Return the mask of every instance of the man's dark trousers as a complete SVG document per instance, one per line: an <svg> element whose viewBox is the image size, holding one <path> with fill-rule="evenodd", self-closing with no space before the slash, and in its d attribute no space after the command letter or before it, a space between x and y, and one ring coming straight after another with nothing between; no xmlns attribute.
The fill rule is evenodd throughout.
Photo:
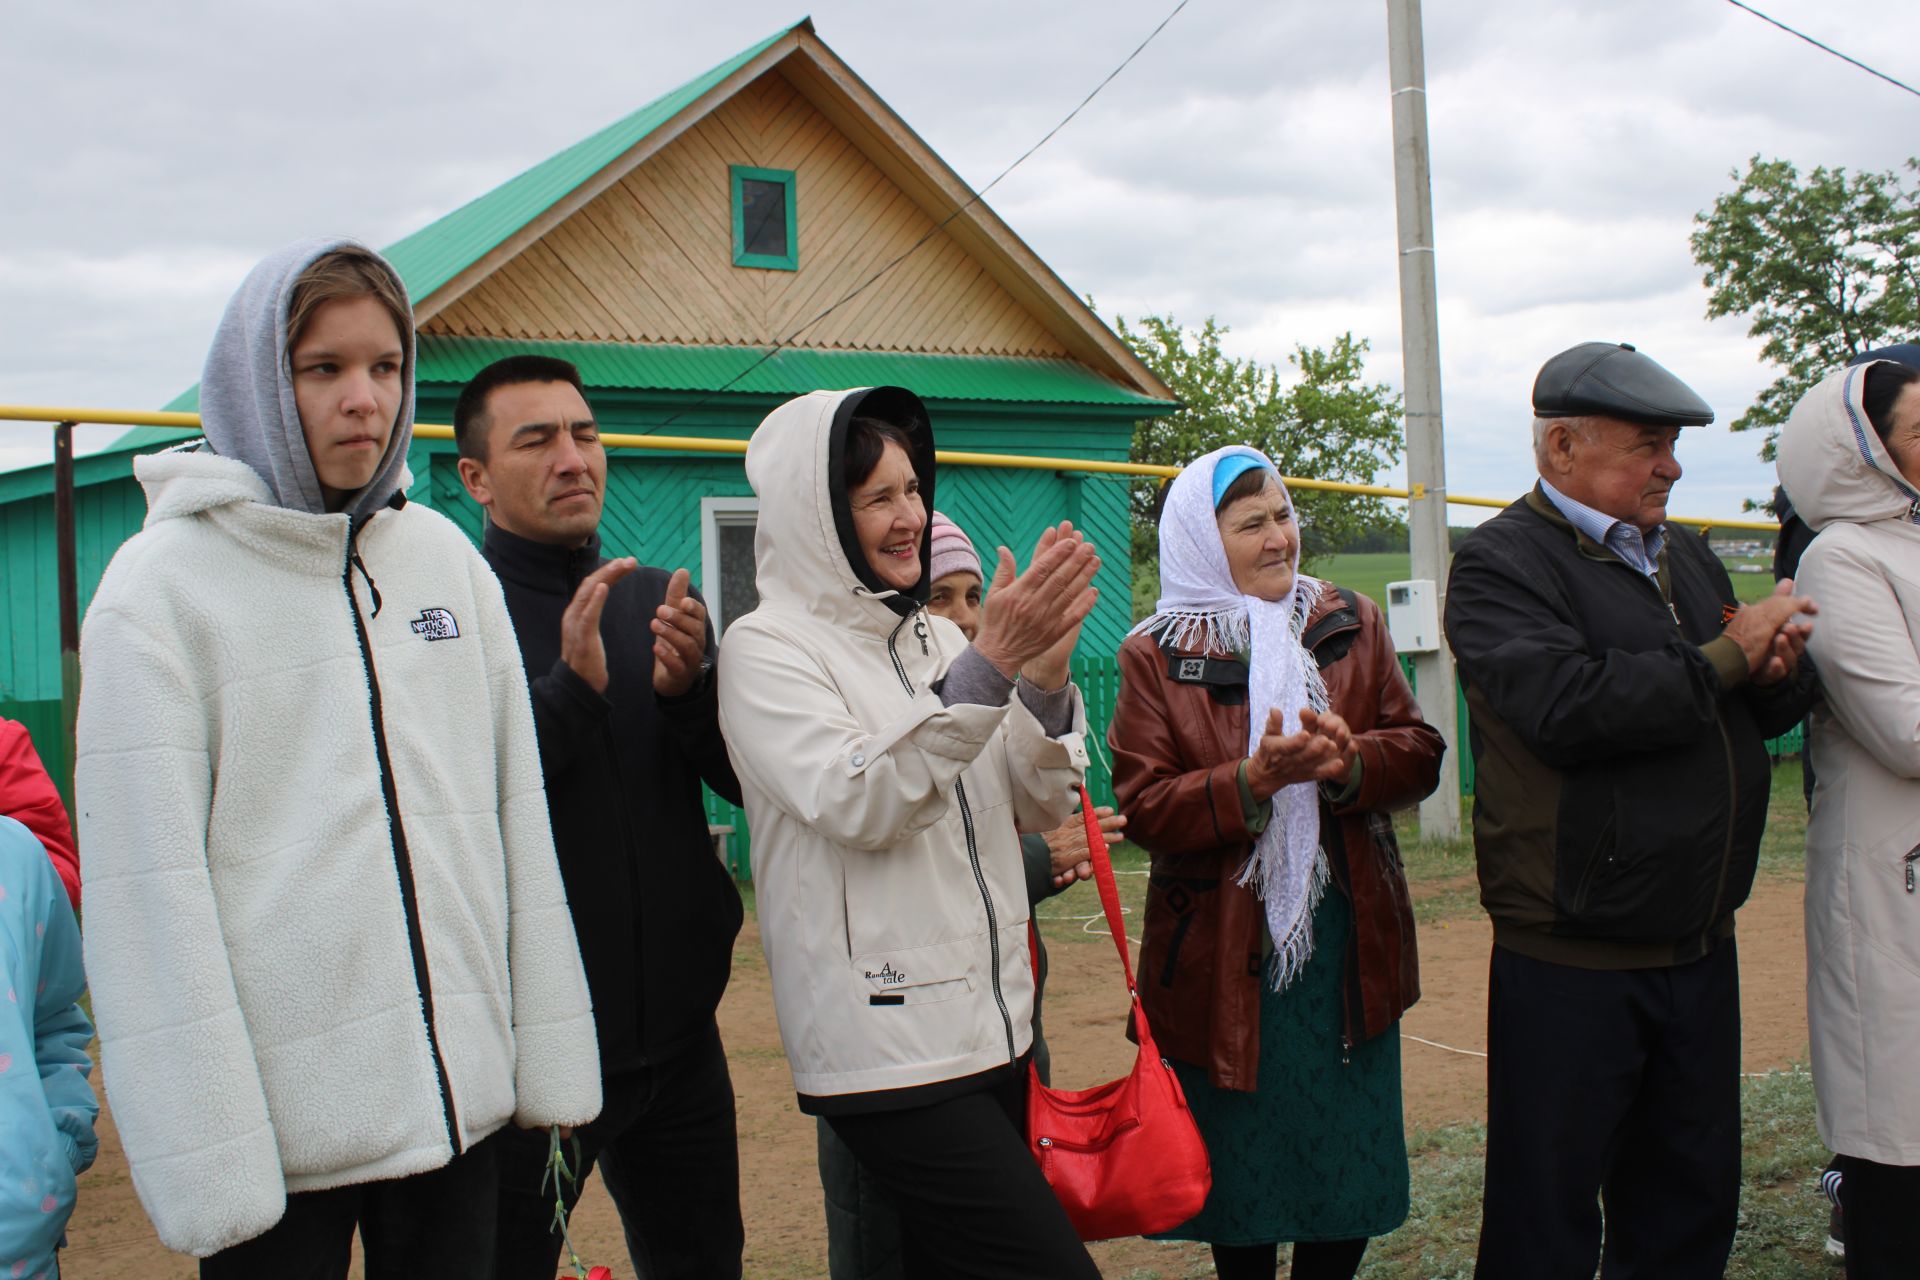
<svg viewBox="0 0 1920 1280"><path fill-rule="evenodd" d="M1540 961L1499 946L1493 949L1489 993L1488 1142L1477 1280L1592 1280L1604 1245L1605 1280L1717 1280L1725 1272L1736 1224L1740 1163L1738 963L1730 937L1699 960L1663 969L1593 970Z"/></svg>
<svg viewBox="0 0 1920 1280"><path fill-rule="evenodd" d="M600 1117L575 1131L581 1153L576 1182L564 1190L569 1213L596 1164L624 1225L635 1280L739 1280L744 1239L738 1201L738 1162L733 1089L718 1029L665 1063L622 1072L603 1080L604 1105ZM548 1133L510 1130L500 1145L500 1249L494 1280L553 1280L562 1252L561 1236L549 1228L555 1209L553 1189L540 1190L549 1150Z"/></svg>

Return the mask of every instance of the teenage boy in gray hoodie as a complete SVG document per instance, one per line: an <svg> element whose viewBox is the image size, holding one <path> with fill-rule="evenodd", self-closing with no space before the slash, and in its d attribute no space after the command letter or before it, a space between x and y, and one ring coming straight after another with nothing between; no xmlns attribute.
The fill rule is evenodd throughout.
<svg viewBox="0 0 1920 1280"><path fill-rule="evenodd" d="M200 387L206 441L135 460L151 506L145 528L117 552L84 624L76 793L89 879L85 944L108 1093L139 1195L166 1246L201 1257L202 1277L344 1280L357 1227L370 1277L484 1277L491 1268L496 1130L585 1123L601 1106L594 1024L548 826L526 683L497 580L451 521L405 499L413 396L412 316L398 276L380 256L352 242L315 240L271 256L252 272L225 312Z"/></svg>

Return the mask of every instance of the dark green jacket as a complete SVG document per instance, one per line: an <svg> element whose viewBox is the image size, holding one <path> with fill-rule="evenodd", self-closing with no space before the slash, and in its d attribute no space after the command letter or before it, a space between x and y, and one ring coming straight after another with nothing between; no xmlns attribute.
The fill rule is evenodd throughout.
<svg viewBox="0 0 1920 1280"><path fill-rule="evenodd" d="M1494 921L1496 943L1531 957L1593 969L1656 967L1692 961L1732 932L1732 916L1751 888L1769 799L1772 768L1762 742L1799 722L1814 695L1808 668L1769 690L1752 686L1739 645L1720 634L1737 604L1726 569L1697 534L1668 525L1656 580L1574 529L1538 488L1469 535L1452 562L1444 623L1466 693L1475 766L1474 836L1483 904Z"/></svg>

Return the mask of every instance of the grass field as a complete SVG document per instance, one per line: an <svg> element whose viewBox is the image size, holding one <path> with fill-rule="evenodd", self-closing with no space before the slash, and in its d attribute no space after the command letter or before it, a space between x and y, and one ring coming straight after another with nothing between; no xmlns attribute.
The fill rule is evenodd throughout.
<svg viewBox="0 0 1920 1280"><path fill-rule="evenodd" d="M1309 573L1370 597L1384 608L1386 583L1410 578L1410 558L1407 554L1390 552L1349 554L1315 560L1308 568ZM1756 560L1764 572L1731 574L1737 598L1745 603L1764 597L1772 590L1773 580L1766 564Z"/></svg>

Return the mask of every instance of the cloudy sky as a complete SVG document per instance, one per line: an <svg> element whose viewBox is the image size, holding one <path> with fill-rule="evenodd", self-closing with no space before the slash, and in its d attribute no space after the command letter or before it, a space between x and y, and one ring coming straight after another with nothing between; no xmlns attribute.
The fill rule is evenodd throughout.
<svg viewBox="0 0 1920 1280"><path fill-rule="evenodd" d="M287 240L332 231L387 244L801 16L797 3L662 4L651 0L467 0L459 5L200 0L184 5L94 0L9 6L1 37L0 402L156 408L194 380L220 308L253 260ZM1587 338L1630 340L1696 386L1726 423L1772 378L1740 320L1706 321L1706 296L1686 246L1691 221L1754 155L1883 170L1920 151L1920 102L1717 0L1427 0L1425 17L1450 488L1507 498L1529 483L1527 392L1542 359ZM1373 342L1371 373L1398 386L1400 350L1384 3L1379 0L1193 0L1156 42L1070 126L996 189L989 202L1069 283L1113 316L1155 311L1230 324L1233 351L1270 361L1348 330ZM970 182L983 184L1054 124L1163 17L1173 0L983 0L938 6L914 0L815 0L817 31ZM1758 7L1909 82L1920 83L1920 7L1909 0L1767 0ZM1772 483L1753 438L1714 427L1686 434L1677 513L1728 517ZM45 429L0 424L0 468L45 460Z"/></svg>

